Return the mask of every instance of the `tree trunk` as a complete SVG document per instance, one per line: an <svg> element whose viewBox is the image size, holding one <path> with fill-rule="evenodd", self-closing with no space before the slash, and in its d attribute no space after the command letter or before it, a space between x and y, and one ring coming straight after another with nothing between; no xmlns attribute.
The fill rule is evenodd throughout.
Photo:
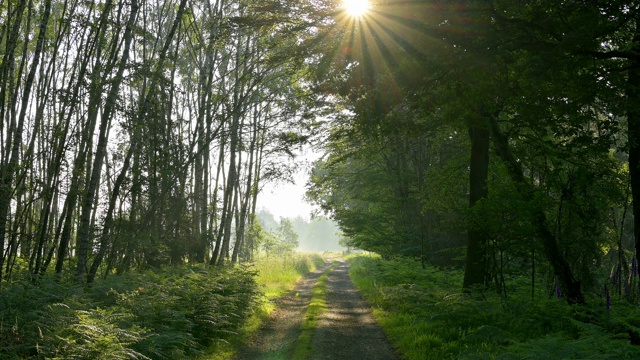
<svg viewBox="0 0 640 360"><path fill-rule="evenodd" d="M627 102L628 142L629 164L630 182L632 201L634 232L635 251L636 261L640 261L640 60L636 58L630 60L630 66L628 71L627 90ZM634 38L631 46L640 46L640 20L637 21Z"/></svg>
<svg viewBox="0 0 640 360"><path fill-rule="evenodd" d="M469 180L469 208L472 210L478 202L488 196L488 186L487 182L489 162L489 154L490 132L486 124L479 124L473 121L469 126L469 133L471 141L470 169ZM479 224L469 221L467 225L468 238L467 249L463 287L467 289L478 286L484 287L485 283L487 268L487 242L486 235L480 228Z"/></svg>
<svg viewBox="0 0 640 360"><path fill-rule="evenodd" d="M20 148L22 147L22 134L24 130L24 124L33 83L39 64L43 48L46 35L46 30L49 20L51 9L51 1L49 0L44 3L44 9L39 28L38 38L35 50L33 54L33 61L29 72L26 79L22 95L20 113L18 118L18 122L13 135L13 143L7 148L11 148L11 155L8 163L6 167L3 166L3 174L0 185L0 252L0 279L2 279L2 272L4 257L4 242L7 218L9 211L9 206L13 191L13 182L18 168ZM7 54L4 56L2 65L0 66L3 85L7 83L12 55L15 48L23 12L26 5L27 1L22 1L17 10L17 19L12 30L12 38L8 39L7 46ZM1 108L0 119L4 120L4 105L5 91L2 85ZM27 42L24 45L26 55ZM7 138L11 141L11 132ZM31 14L31 7L28 13Z"/></svg>
<svg viewBox="0 0 640 360"><path fill-rule="evenodd" d="M76 278L79 283L85 283L84 274L85 276L88 255L90 248L90 229L92 213L95 209L94 204L98 191L104 159L107 150L108 132L112 116L116 106L117 97L123 78L124 72L129 56L132 33L131 31L129 38L125 38L124 48L118 64L117 72L111 82L111 86L105 102L103 111L100 120L98 140L89 179L82 201L80 223L78 227L77 245L78 249L77 259ZM132 3L131 13L137 12ZM105 6L105 12L109 11L109 6ZM109 17L105 14L105 18Z"/></svg>
<svg viewBox="0 0 640 360"><path fill-rule="evenodd" d="M546 258L550 263L555 275L558 279L566 295L567 303L585 305L585 300L581 288L580 282L576 280L568 263L560 251L555 237L548 227L546 215L542 210L535 210L533 225L537 228ZM517 160L509 148L508 139L501 131L496 117L490 117L491 132L496 152L505 165L511 179L515 184L519 192L526 201L532 201L535 189L526 181L521 165Z"/></svg>

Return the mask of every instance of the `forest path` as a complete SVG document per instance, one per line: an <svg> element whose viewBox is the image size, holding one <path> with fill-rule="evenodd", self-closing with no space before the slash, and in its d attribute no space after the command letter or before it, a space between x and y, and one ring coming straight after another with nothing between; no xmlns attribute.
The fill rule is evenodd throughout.
<svg viewBox="0 0 640 360"><path fill-rule="evenodd" d="M338 262L337 266L328 273L326 299L327 311L320 316L311 342L312 350L310 359L347 359L388 360L399 359L385 335L375 322L371 314L369 306L364 300L351 281L348 274L349 263L342 259L332 259L325 267L308 275L296 286L295 290L278 300L277 307L271 318L255 335L252 341L241 349L233 359L240 360L287 360L292 359L297 339L301 332L300 328L311 298L311 291L316 281L334 260Z"/></svg>

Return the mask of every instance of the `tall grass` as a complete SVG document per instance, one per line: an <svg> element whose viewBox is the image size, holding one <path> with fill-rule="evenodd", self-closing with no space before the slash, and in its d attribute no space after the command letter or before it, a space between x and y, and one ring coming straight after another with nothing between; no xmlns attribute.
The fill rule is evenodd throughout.
<svg viewBox="0 0 640 360"><path fill-rule="evenodd" d="M607 311L603 302L596 297L588 299L590 306L580 307L570 306L555 297L542 297L531 301L527 286L512 290L512 294L507 301L491 293L485 293L483 299L461 293L462 272L454 270L443 270L431 267L423 268L419 262L405 259L388 261L370 257L356 257L351 260L350 277L372 305L375 318L402 354L409 359L640 359L640 313L637 307L623 301L613 304L611 308L616 310Z"/></svg>
<svg viewBox="0 0 640 360"><path fill-rule="evenodd" d="M258 257L254 263L254 267L257 272L256 282L263 288L263 292L267 299L274 299L293 289L293 285L298 281L306 274L324 265L324 260L319 254L311 253L293 253L285 256L277 257L272 256L268 257L264 256Z"/></svg>

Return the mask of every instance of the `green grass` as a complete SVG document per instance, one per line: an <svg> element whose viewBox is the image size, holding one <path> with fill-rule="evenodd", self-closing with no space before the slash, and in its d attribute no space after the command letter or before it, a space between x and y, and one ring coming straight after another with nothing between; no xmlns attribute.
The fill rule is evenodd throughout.
<svg viewBox="0 0 640 360"><path fill-rule="evenodd" d="M259 272L256 281L263 289L265 296L269 299L273 299L281 296L292 289L296 282L300 280L304 275L318 268L324 264L324 259L318 254L296 253L283 257L261 257L255 261L255 269Z"/></svg>
<svg viewBox="0 0 640 360"><path fill-rule="evenodd" d="M295 253L282 257L259 257L253 264L253 268L257 273L255 280L261 290L260 302L253 310L251 315L238 333L227 341L218 343L211 347L201 359L216 360L228 359L235 354L235 349L248 340L253 334L269 317L275 307L273 300L277 299L293 289L295 284L305 275L324 265L325 261L319 254L311 253Z"/></svg>
<svg viewBox="0 0 640 360"><path fill-rule="evenodd" d="M525 282L511 289L511 296L506 300L490 292L484 293L484 299L460 293L463 272L455 270L443 270L431 267L423 269L418 261L406 259L388 261L373 257L360 256L351 259L350 275L355 284L372 306L374 316L394 344L406 359L635 359L640 358L640 345L631 345L640 339L640 314L636 306L630 304L625 300L617 300L608 314L603 304L596 296L589 299L589 306L573 307L554 297L542 296L532 301ZM515 285L520 280L514 278Z"/></svg>
<svg viewBox="0 0 640 360"><path fill-rule="evenodd" d="M321 314L327 311L326 297L328 276L331 271L339 264L335 261L332 266L325 270L316 282L312 290L310 303L301 326L301 333L297 340L293 355L293 360L301 360L308 359L311 354L311 343L313 334L317 326L317 322Z"/></svg>

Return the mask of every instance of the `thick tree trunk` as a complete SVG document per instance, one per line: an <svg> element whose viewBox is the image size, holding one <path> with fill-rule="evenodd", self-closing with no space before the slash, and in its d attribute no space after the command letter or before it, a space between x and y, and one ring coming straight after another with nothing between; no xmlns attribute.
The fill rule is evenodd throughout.
<svg viewBox="0 0 640 360"><path fill-rule="evenodd" d="M469 180L469 206L471 210L478 202L488 196L488 186L487 182L489 162L489 154L490 132L488 126L485 124L474 123L469 125L469 133L471 141L470 169ZM487 243L486 234L473 221L469 221L467 225L468 238L467 249L463 287L467 289L477 286L484 286L485 282L487 266Z"/></svg>
<svg viewBox="0 0 640 360"><path fill-rule="evenodd" d="M541 210L536 210L534 214L534 219L533 224L537 229L539 237L542 242L544 253L561 285L566 295L567 303L584 305L585 301L581 288L580 282L576 280L568 263L560 251L555 237L548 227L547 223L546 214ZM516 159L509 146L507 137L500 130L496 117L490 117L491 132L496 152L505 165L511 179L515 184L525 200L529 201L533 200L534 190L531 185L526 179L520 164Z"/></svg>

